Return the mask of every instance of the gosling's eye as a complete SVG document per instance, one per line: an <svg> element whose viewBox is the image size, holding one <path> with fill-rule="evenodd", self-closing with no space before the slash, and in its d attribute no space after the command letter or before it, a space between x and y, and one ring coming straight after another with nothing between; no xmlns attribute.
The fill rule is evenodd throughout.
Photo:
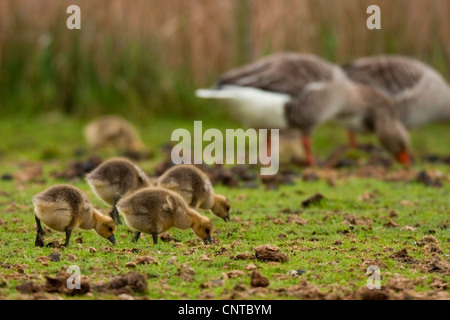
<svg viewBox="0 0 450 320"><path fill-rule="evenodd" d="M209 235L210 233L210 229L206 228L208 229L205 229L206 234Z"/></svg>
<svg viewBox="0 0 450 320"><path fill-rule="evenodd" d="M113 230L113 228L112 227L108 227L108 229L111 233Z"/></svg>

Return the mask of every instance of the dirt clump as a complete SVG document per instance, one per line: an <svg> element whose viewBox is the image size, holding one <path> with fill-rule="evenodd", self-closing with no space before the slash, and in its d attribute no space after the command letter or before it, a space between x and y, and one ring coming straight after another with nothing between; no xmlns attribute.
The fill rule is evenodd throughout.
<svg viewBox="0 0 450 320"><path fill-rule="evenodd" d="M420 262L420 264L419 268L422 272L443 274L445 276L449 276L450 274L450 262L447 261L443 259L437 254L433 254L431 257Z"/></svg>
<svg viewBox="0 0 450 320"><path fill-rule="evenodd" d="M52 252L48 255L48 258L53 262L57 262L61 261L61 253L59 252L54 252L56 251Z"/></svg>
<svg viewBox="0 0 450 320"><path fill-rule="evenodd" d="M102 159L97 156L93 156L85 160L74 160L69 162L68 166L64 171L60 172L52 172L51 174L52 178L69 180L82 179L88 173L94 170L98 166L102 163Z"/></svg>
<svg viewBox="0 0 450 320"><path fill-rule="evenodd" d="M158 260L154 257L146 256L140 256L136 258L135 263L137 265L143 265L158 264Z"/></svg>
<svg viewBox="0 0 450 320"><path fill-rule="evenodd" d="M313 205L315 205L319 203L325 198L322 194L318 193L314 195L307 199L302 202L302 206L305 208L307 208Z"/></svg>
<svg viewBox="0 0 450 320"><path fill-rule="evenodd" d="M277 246L273 245L263 245L255 248L255 256L257 260L262 261L271 261L284 262L288 261L288 257L287 255L282 253L280 249Z"/></svg>
<svg viewBox="0 0 450 320"><path fill-rule="evenodd" d="M237 254L234 258L236 260L250 260L255 258L255 256L251 254L247 251L245 251L245 252Z"/></svg>
<svg viewBox="0 0 450 320"><path fill-rule="evenodd" d="M182 279L188 282L192 282L196 273L194 269L187 263L185 263L183 264L177 268L177 276L178 276Z"/></svg>
<svg viewBox="0 0 450 320"><path fill-rule="evenodd" d="M254 270L251 275L251 286L254 287L267 287L270 285L270 281L265 277L257 270Z"/></svg>
<svg viewBox="0 0 450 320"><path fill-rule="evenodd" d="M434 187L438 187L438 188L442 187L442 182L438 179L437 178L433 179L426 171L420 171L417 176L416 179L416 181L425 185L426 186Z"/></svg>
<svg viewBox="0 0 450 320"><path fill-rule="evenodd" d="M428 254L433 253L441 253L443 252L439 242L435 237L431 235L426 235L428 236L424 236L421 240L417 242L418 245L424 247L424 253Z"/></svg>
<svg viewBox="0 0 450 320"><path fill-rule="evenodd" d="M20 293L25 294L30 294L40 292L42 291L42 288L38 285L31 281L29 281L17 286L16 288Z"/></svg>
<svg viewBox="0 0 450 320"><path fill-rule="evenodd" d="M396 261L408 264L416 264L418 261L411 257L411 255L410 257L406 248L405 248L392 254L390 257Z"/></svg>
<svg viewBox="0 0 450 320"><path fill-rule="evenodd" d="M100 292L107 293L112 293L117 295L121 294L125 294L142 293L147 291L148 287L147 280L146 276L139 272L131 272L124 275L120 275L114 278L108 283L104 284L94 287L94 289Z"/></svg>
<svg viewBox="0 0 450 320"><path fill-rule="evenodd" d="M75 280L71 281L69 279L73 274L66 273L62 273L54 277L46 277L46 282L43 287L43 291L50 293L61 293L73 296L76 295L80 295L88 293L91 289L91 285L83 276L80 280L80 288L68 289L68 283L71 283L75 285Z"/></svg>

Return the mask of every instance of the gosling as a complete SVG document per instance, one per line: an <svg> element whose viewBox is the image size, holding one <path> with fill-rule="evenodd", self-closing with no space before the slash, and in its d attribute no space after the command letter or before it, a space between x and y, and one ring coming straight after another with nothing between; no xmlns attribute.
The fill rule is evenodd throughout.
<svg viewBox="0 0 450 320"><path fill-rule="evenodd" d="M230 216L229 215L231 207L230 201L225 196L215 194L209 178L206 174L196 167L192 165L178 165L166 171L158 180L158 186L174 191L181 195L189 206L195 209L202 208L200 209L211 210L214 215L221 218L225 221L230 221Z"/></svg>
<svg viewBox="0 0 450 320"><path fill-rule="evenodd" d="M141 190L119 201L117 207L120 212L124 214L125 220L128 226L136 231L135 235L132 242L137 242L141 233L151 234L153 239L154 244L157 244L159 234L173 227L184 230L191 228L196 235L203 240L205 244L212 243L212 238L213 226L210 220L206 217L201 215L193 209L189 207L180 195L172 191L157 187Z"/></svg>
<svg viewBox="0 0 450 320"><path fill-rule="evenodd" d="M110 115L98 118L87 125L84 131L85 137L90 147L96 150L110 147L114 149L126 152L138 152L143 150L144 146L139 136L136 131L130 123L122 117Z"/></svg>
<svg viewBox="0 0 450 320"><path fill-rule="evenodd" d="M92 172L86 176L86 180L97 197L109 205L113 206L110 216L112 217L117 224L122 224L116 205L120 198L125 197L138 190L150 186L150 183L148 178L141 168L129 160L124 158L113 158L106 161L99 166Z"/></svg>
<svg viewBox="0 0 450 320"><path fill-rule="evenodd" d="M108 240L115 245L116 242L114 234L116 228L113 220L109 217L102 214L97 210L93 208L87 197L82 191L75 187L68 185L56 185L34 196L32 200L34 205L35 219L37 227L37 234L35 246L44 246L44 231L41 225L41 221L50 228L61 232L65 232L66 238L64 246L69 247L70 239L73 230L77 228L85 230L94 229L98 235Z"/></svg>

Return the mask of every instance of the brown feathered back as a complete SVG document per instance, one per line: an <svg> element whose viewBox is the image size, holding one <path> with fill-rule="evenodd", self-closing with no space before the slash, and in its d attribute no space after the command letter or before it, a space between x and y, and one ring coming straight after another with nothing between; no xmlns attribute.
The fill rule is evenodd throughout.
<svg viewBox="0 0 450 320"><path fill-rule="evenodd" d="M104 162L92 172L86 176L87 180L91 179L103 181L116 186L120 195L124 195L131 190L136 190L148 186L149 182L145 174L139 167L129 160L125 158L114 158Z"/></svg>
<svg viewBox="0 0 450 320"><path fill-rule="evenodd" d="M73 213L75 214L81 211L87 205L85 204L90 204L89 200L85 194L81 190L76 187L69 185L61 184L63 185L59 185L53 186L44 191L34 196L34 201L39 200L47 202L62 203L69 205Z"/></svg>

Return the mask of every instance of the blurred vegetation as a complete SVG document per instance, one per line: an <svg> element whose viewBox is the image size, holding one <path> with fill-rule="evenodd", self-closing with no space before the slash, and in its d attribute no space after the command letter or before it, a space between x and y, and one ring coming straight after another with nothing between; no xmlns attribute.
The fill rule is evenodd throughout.
<svg viewBox="0 0 450 320"><path fill-rule="evenodd" d="M416 0L374 1L381 7L382 13L382 30L371 31L366 28L366 9L373 1L289 0L223 0L219 1L197 0L136 0L131 4L124 0L94 1L80 0L76 2L82 10L82 30L67 30L66 25L66 9L73 1L31 0L1 0L0 5L0 108L3 115L18 114L24 117L52 111L58 111L83 117L92 117L107 113L122 114L137 121L167 115L186 118L207 117L217 114L217 108L213 108L210 103L195 98L194 92L197 87L210 85L219 74L231 67L273 52L284 50L314 53L338 63L345 63L360 56L384 53L406 54L428 62L448 77L450 70L450 0ZM219 117L224 115L220 107Z"/></svg>

